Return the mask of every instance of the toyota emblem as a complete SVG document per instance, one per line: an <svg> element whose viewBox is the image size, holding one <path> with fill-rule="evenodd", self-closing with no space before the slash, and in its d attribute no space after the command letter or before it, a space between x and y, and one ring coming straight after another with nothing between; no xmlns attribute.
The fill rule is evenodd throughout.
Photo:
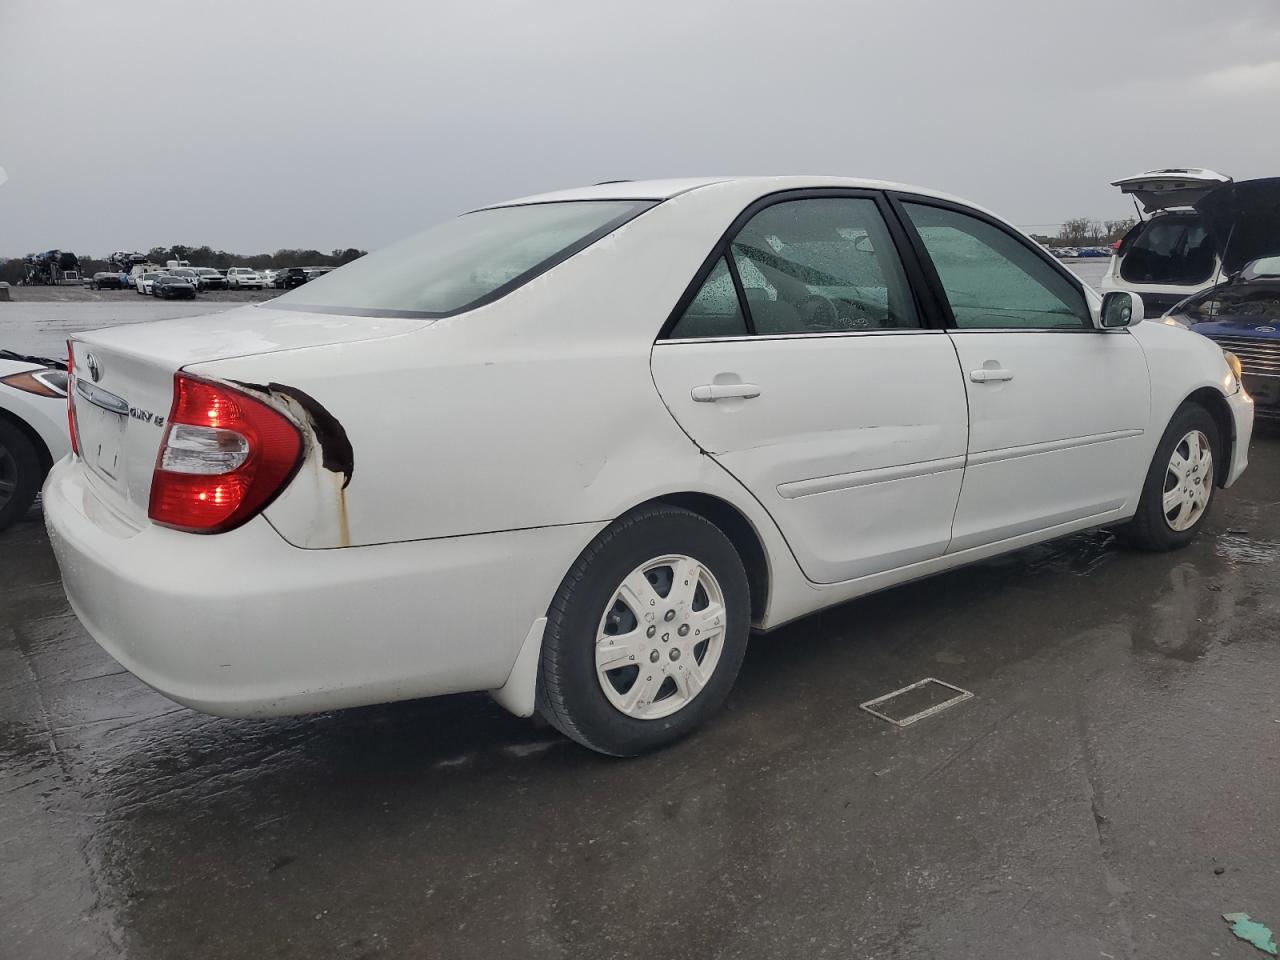
<svg viewBox="0 0 1280 960"><path fill-rule="evenodd" d="M86 364L92 381L96 383L101 379L102 373L102 369L96 356L91 352L86 355Z"/></svg>

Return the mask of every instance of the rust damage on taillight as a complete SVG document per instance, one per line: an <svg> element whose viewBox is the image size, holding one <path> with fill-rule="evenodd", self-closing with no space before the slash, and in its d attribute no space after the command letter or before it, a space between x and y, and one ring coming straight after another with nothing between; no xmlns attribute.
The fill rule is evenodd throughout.
<svg viewBox="0 0 1280 960"><path fill-rule="evenodd" d="M354 472L354 451L346 431L341 422L310 394L296 387L278 383L258 384L239 381L232 381L240 388L284 410L304 429L304 439L307 449L305 460L310 459L313 449L319 453L319 465L333 477L339 525L339 542L343 547L351 544L346 498L346 491Z"/></svg>

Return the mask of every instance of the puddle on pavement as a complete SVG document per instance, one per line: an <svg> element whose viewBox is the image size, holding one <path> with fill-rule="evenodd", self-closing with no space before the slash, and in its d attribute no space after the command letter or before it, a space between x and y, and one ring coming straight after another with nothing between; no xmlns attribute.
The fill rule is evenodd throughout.
<svg viewBox="0 0 1280 960"><path fill-rule="evenodd" d="M1280 542L1264 539L1252 539L1247 533L1239 531L1229 531L1218 536L1215 543L1215 550L1217 555L1231 562L1259 564L1271 563L1280 558Z"/></svg>
<svg viewBox="0 0 1280 960"><path fill-rule="evenodd" d="M986 566L1001 567L1020 567L1033 574L1048 572L1066 573L1077 576L1089 576L1110 560L1116 551L1116 536L1108 530L1097 530L1077 534L1029 547L1011 554L995 557L982 563Z"/></svg>

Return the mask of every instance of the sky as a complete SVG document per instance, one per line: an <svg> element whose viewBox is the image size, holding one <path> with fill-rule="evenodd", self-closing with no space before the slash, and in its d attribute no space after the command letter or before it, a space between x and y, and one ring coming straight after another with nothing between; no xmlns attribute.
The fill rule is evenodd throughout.
<svg viewBox="0 0 1280 960"><path fill-rule="evenodd" d="M90 256L181 243L252 253L283 248L377 247L479 205L515 196L612 179L735 174L823 174L874 177L924 185L960 195L1042 233L1068 217L1121 218L1134 211L1109 180L1160 166L1205 166L1242 179L1280 172L1280 0L962 0L784 0L504 0L179 2L0 0L0 257L57 247Z"/></svg>

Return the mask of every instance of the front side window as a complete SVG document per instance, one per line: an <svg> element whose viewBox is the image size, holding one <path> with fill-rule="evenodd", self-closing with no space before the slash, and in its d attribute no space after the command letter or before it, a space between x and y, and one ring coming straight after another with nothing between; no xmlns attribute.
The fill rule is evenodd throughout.
<svg viewBox="0 0 1280 960"><path fill-rule="evenodd" d="M922 204L903 203L933 263L959 329L1046 328L1089 328L1093 325L1082 290L1023 243L1005 231L978 218L947 209Z"/></svg>
<svg viewBox="0 0 1280 960"><path fill-rule="evenodd" d="M271 301L272 307L362 316L442 316L470 309L507 293L653 206L653 201L567 201L478 210L453 219L313 279L304 286ZM301 268L290 268L289 276L305 276Z"/></svg>
<svg viewBox="0 0 1280 960"><path fill-rule="evenodd" d="M921 326L899 257L874 200L861 198L813 198L774 203L753 217L733 239L730 249L742 283L756 334L765 335L912 328Z"/></svg>
<svg viewBox="0 0 1280 960"><path fill-rule="evenodd" d="M681 339L743 336L748 334L737 294L725 260L721 256L695 296L668 335L670 339Z"/></svg>

